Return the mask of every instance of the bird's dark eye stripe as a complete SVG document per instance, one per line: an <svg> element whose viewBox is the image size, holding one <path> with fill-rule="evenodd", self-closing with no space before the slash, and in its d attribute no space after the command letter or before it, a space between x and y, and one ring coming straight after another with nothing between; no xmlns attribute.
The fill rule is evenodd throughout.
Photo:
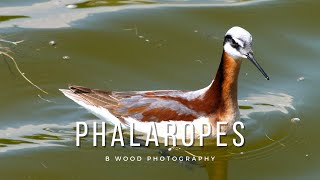
<svg viewBox="0 0 320 180"><path fill-rule="evenodd" d="M232 40L233 45L234 44L239 44L237 43L236 42L233 38Z"/></svg>
<svg viewBox="0 0 320 180"><path fill-rule="evenodd" d="M231 35L226 35L224 41L224 45L226 42L230 42L231 46L236 49L238 50L240 47L240 45L233 39Z"/></svg>
<svg viewBox="0 0 320 180"><path fill-rule="evenodd" d="M231 45L232 47L238 50L240 47L240 45L233 40L233 41Z"/></svg>
<svg viewBox="0 0 320 180"><path fill-rule="evenodd" d="M225 42L229 41L233 39L231 35L226 35L224 41Z"/></svg>

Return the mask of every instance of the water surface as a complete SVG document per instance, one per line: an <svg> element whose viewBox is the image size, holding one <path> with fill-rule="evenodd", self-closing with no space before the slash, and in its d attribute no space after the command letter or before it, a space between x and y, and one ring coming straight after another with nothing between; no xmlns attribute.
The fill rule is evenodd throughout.
<svg viewBox="0 0 320 180"><path fill-rule="evenodd" d="M317 92L320 87L319 80L320 26L316 19L320 14L318 1L292 1L288 0L274 1L159 1L49 1L33 0L24 2L16 1L4 1L0 3L0 30L1 39L25 42L15 45L1 42L1 47L9 47L25 75L50 94L44 94L27 83L18 73L9 59L0 59L0 75L2 83L0 97L0 177L4 179L85 179L95 177L99 179L111 178L156 179L253 179L318 179L320 162L318 132L319 123L317 114L319 107ZM225 31L235 25L239 25L249 30L253 35L255 56L272 80L267 81L249 61L244 60L239 78L239 101L242 120L246 125L245 135L246 143L243 148L228 147L224 148L208 147L203 150L195 147L187 150L197 155L212 154L217 156L217 160L210 164L197 164L170 162L151 162L109 163L104 161L105 156L123 155L160 156L161 152L158 148L101 147L93 148L90 136L83 143L83 147L79 148L75 147L74 130L76 120L91 123L99 120L62 95L58 90L72 84L119 91L157 89L183 89L194 90L209 85L219 64ZM295 125L290 121L295 117L301 118L301 122ZM56 41L56 46L49 45L49 41ZM185 151L170 152L184 155Z"/></svg>

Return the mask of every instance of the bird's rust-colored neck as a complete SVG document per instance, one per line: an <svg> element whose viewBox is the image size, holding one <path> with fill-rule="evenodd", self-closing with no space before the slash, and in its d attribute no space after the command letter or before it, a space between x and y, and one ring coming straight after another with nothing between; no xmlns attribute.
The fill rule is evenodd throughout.
<svg viewBox="0 0 320 180"><path fill-rule="evenodd" d="M215 114L219 114L220 116L229 115L230 113L234 113L238 110L237 93L237 86L238 76L240 69L241 64L241 60L235 60L223 50L221 61L216 75L214 80L209 89L206 93L204 97L205 101L211 101L212 111Z"/></svg>

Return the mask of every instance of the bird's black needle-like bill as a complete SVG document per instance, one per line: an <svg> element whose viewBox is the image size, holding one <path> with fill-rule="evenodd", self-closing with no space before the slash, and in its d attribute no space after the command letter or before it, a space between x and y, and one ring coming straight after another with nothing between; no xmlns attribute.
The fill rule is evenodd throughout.
<svg viewBox="0 0 320 180"><path fill-rule="evenodd" d="M255 59L252 52L251 52L247 54L247 58L254 64L265 77L268 81L269 79L269 77L259 64Z"/></svg>

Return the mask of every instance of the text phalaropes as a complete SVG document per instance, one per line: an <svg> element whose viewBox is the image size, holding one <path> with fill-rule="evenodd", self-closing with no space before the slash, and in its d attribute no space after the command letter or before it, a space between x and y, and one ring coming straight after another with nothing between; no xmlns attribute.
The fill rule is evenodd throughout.
<svg viewBox="0 0 320 180"><path fill-rule="evenodd" d="M194 91L168 90L146 91L136 91L122 92L106 91L77 86L69 86L69 90L62 89L61 91L69 98L90 111L101 119L113 124L120 123L124 127L128 127L129 124L133 122L137 131L146 132L146 125L156 122L158 135L161 136L162 131L160 132L158 128L165 122L175 122L178 127L177 133L180 132L179 125L188 124L192 123L195 128L195 132L198 132L199 124L204 123L210 123L212 127L216 127L216 122L227 122L231 125L240 119L237 97L237 81L242 58L247 58L260 70L267 80L269 80L268 76L254 58L252 48L252 37L250 33L241 27L232 27L225 35L223 46L223 51L221 61L215 78L210 85L205 88ZM227 126L224 130L229 130L231 126ZM212 131L212 135L215 136L216 131Z"/></svg>

